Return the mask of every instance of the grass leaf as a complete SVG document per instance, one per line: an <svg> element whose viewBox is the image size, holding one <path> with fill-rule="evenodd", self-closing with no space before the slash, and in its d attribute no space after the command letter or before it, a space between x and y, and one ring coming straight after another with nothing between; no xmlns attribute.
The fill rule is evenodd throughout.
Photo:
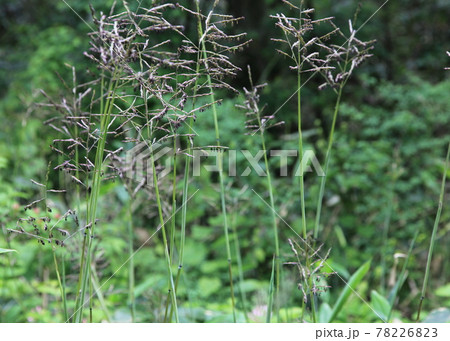
<svg viewBox="0 0 450 341"><path fill-rule="evenodd" d="M328 321L326 322L332 322L337 316L342 309L345 303L348 299L350 295L353 291L355 287L359 285L365 275L369 271L371 261L369 260L360 267L350 278L346 286L343 290L333 308L332 312Z"/></svg>
<svg viewBox="0 0 450 341"><path fill-rule="evenodd" d="M329 304L328 303L324 303L320 305L319 314L319 323L326 323L330 318L332 314L332 310Z"/></svg>
<svg viewBox="0 0 450 341"><path fill-rule="evenodd" d="M385 320L387 320L390 313L390 305L387 299L377 292L377 291L373 290L371 292L371 303L373 307L373 308L378 315Z"/></svg>
<svg viewBox="0 0 450 341"><path fill-rule="evenodd" d="M13 252L17 252L16 250L8 249L6 249L0 248L0 254L5 253Z"/></svg>

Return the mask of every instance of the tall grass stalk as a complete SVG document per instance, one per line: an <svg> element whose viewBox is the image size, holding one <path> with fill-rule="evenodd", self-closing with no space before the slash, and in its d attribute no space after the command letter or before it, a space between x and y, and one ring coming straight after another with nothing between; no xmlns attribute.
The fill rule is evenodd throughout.
<svg viewBox="0 0 450 341"><path fill-rule="evenodd" d="M91 259L92 247L96 222L97 207L101 184L105 145L116 93L118 82L116 78L117 72L116 70L109 82L108 88L104 96L104 78L102 75L101 88L100 112L101 113L100 136L97 143L94 165L93 177L88 192L86 231L83 243L79 278L75 308L74 319L77 322L81 322L85 303L85 298L90 281L91 273Z"/></svg>
<svg viewBox="0 0 450 341"><path fill-rule="evenodd" d="M342 83L339 89L338 96L336 101L335 106L331 128L328 143L327 150L325 155L324 170L324 175L321 179L320 185L319 196L317 205L315 226L314 227L314 239L318 238L320 227L320 221L325 185L328 172L330 157L334 139L334 134L336 123L337 118L339 111L340 102L342 94L343 85Z"/></svg>
<svg viewBox="0 0 450 341"><path fill-rule="evenodd" d="M57 258L57 251L56 244L52 242L51 246L53 258L58 285L60 290L61 298L63 305L64 317L66 321L68 318L67 297L66 293L65 280L65 269L63 269L63 275L60 274L59 266ZM44 211L47 215L49 209L47 205L47 192L49 181L49 177L51 162L49 162L47 169L45 180L45 185L43 188L43 200L45 204ZM62 251L62 257L64 257L64 251ZM64 267L64 260L63 265Z"/></svg>
<svg viewBox="0 0 450 341"><path fill-rule="evenodd" d="M250 322L249 321L247 310L247 301L245 293L243 289L244 276L243 271L243 265L242 261L241 250L238 233L235 221L236 215L234 213L232 223L232 229L234 242L236 259L238 271L238 279L239 277L238 285L238 289L241 297L242 303L242 308L246 322Z"/></svg>
<svg viewBox="0 0 450 341"><path fill-rule="evenodd" d="M65 284L65 280L62 279L65 274L63 273L61 276L60 272L57 259L55 246L53 245L52 244L52 249L54 265L55 265L55 270L57 277L58 284L60 291L63 304L64 319L67 320L68 318L67 300Z"/></svg>
<svg viewBox="0 0 450 341"><path fill-rule="evenodd" d="M273 306L274 288L274 276L275 270L274 272L276 265L275 266L276 260L276 256L274 256L273 259L272 264L272 268L270 281L269 288L269 300L267 310L266 323L270 323L271 322L272 310Z"/></svg>
<svg viewBox="0 0 450 341"><path fill-rule="evenodd" d="M275 246L275 281L275 309L277 316L278 322L280 318L279 315L279 303L280 283L281 279L280 268L280 261L281 263L280 255L279 238L278 225L275 206L274 199L274 193L272 183L272 179L268 160L265 136L265 127L262 120L261 115L262 114L260 109L256 104L254 108L257 120L259 133L260 137L260 141L264 157L264 161L266 172L266 185L269 192L270 205L271 209L272 223ZM253 91L255 88L253 83L252 76L250 66L248 66L248 69L250 84Z"/></svg>
<svg viewBox="0 0 450 341"><path fill-rule="evenodd" d="M303 146L302 123L301 97L302 79L301 73L302 71L302 56L300 47L303 42L299 36L296 44L298 43L296 60L295 60L297 67L297 119L298 141L298 146L299 160L304 160L303 159ZM305 202L305 195L304 178L303 163L300 161L300 174L299 179L301 218L301 231L304 241L307 241L306 207ZM299 6L299 13L298 30L302 31L302 14L304 2L305 1L301 0ZM308 254L308 248L305 249L306 265L307 271L310 271L311 266ZM305 300L302 300L302 321L303 319L304 312L306 309L306 304ZM312 317L315 322L315 309L312 309ZM311 303L314 298L312 291L310 294ZM314 304L310 307L314 308Z"/></svg>
<svg viewBox="0 0 450 341"><path fill-rule="evenodd" d="M134 253L134 247L133 249L134 239L133 219L132 210L132 203L131 193L130 192L127 205L128 221L127 227L128 237L128 257L129 261L128 268L129 273L128 280L128 303L130 310L131 322L135 322L135 296L134 292L135 288L134 261L133 257Z"/></svg>
<svg viewBox="0 0 450 341"><path fill-rule="evenodd" d="M320 221L323 202L324 192L334 140L335 129L341 103L343 91L347 83L355 68L359 66L364 60L371 57L370 51L373 47L374 40L365 42L356 39L355 36L357 32L353 27L352 20L349 20L349 27L350 37L346 37L339 28L332 24L335 29L330 34L336 33L345 39L345 42L337 48L336 52L339 56L337 61L333 62L335 49L325 48L328 54L325 61L325 65L332 66L332 73L321 73L327 81L318 88L322 88L328 85L333 88L337 95L334 110L325 158L324 175L321 180L318 200L317 205L313 237L317 240L320 230ZM356 23L359 12L359 8L354 12L353 23ZM333 72L338 73L333 76Z"/></svg>
<svg viewBox="0 0 450 341"><path fill-rule="evenodd" d="M446 179L449 168L450 146L449 142L445 163L442 179L438 207L433 228L428 254L423 285L422 288L420 300L416 321L420 321L420 316L424 299L425 299L429 278L430 274L431 262L434 248L436 241L436 236L440 220L443 205L445 189Z"/></svg>
<svg viewBox="0 0 450 341"><path fill-rule="evenodd" d="M175 283L175 290L177 291L183 268L184 262L184 254L186 234L187 208L187 204L189 192L189 182L190 174L191 158L188 156L185 159L183 183L182 204L181 220L180 243L178 253L178 265ZM190 117L188 127L187 156L192 154L193 140L192 136L193 132L194 118ZM199 78L196 77L194 85L192 100L192 109L195 109ZM197 16L197 33L198 37L202 37L202 25L201 18ZM200 73L201 62L200 64L201 53L197 53L196 70L196 75ZM172 319L173 313L172 307L168 318Z"/></svg>
<svg viewBox="0 0 450 341"><path fill-rule="evenodd" d="M106 304L99 280L94 264L92 262L91 267L91 290L90 296L92 299L92 291L96 293L95 294L98 298L98 299L101 309L103 312L107 322L111 322L111 314L110 314ZM91 315L92 315L92 311L91 309L90 314Z"/></svg>
<svg viewBox="0 0 450 341"><path fill-rule="evenodd" d="M223 218L223 224L226 246L226 250L228 267L230 288L231 300L233 317L233 321L236 322L235 299L233 284L232 262L231 251L228 227L226 203L225 198L224 173L223 170L223 152L219 151L218 154L218 166L220 187L221 207ZM212 108L214 123L215 135L217 146L221 148L220 137L220 132L218 120L217 106L216 104L214 88L210 74L207 71L207 85L211 92L210 97ZM206 46L203 36L202 18L200 16L200 10L199 1L196 0L196 9L199 14L197 19L200 21L199 30L199 36L201 52L202 56L203 56L206 69L208 69L208 58Z"/></svg>
<svg viewBox="0 0 450 341"><path fill-rule="evenodd" d="M176 200L177 172L177 145L176 134L172 128L172 132L174 136L173 141L173 158L172 181L172 215L170 221L171 222L170 226L169 245L170 249L169 251L171 264L175 263L174 262L175 243L176 231L176 220L177 204ZM166 308L164 320L166 322L170 315L170 321L172 320L173 312L173 307L171 304L169 312L169 293L166 302ZM178 280L178 270L177 275L175 282L175 295L176 295Z"/></svg>
<svg viewBox="0 0 450 341"><path fill-rule="evenodd" d="M296 61L297 67L297 117L298 139L299 159L302 160L303 158L303 147L302 124L301 97L302 78L301 76L302 68L301 69L302 62L302 57L300 47L302 43L300 37L297 42L299 46L297 49L297 57ZM300 188L301 210L301 229L303 237L306 241L307 236L306 213L305 202L304 175L302 164L300 162ZM299 31L301 30L302 22L301 23L302 17L303 0L301 0L299 8Z"/></svg>
<svg viewBox="0 0 450 341"><path fill-rule="evenodd" d="M181 277L184 261L184 254L185 244L186 230L187 208L188 195L189 185L189 181L190 167L191 161L190 157L186 157L185 162L185 166L183 182L182 206L181 221L180 242L178 252L178 264L176 277L175 282L175 293L177 292L179 283ZM189 127L189 136L192 132L192 128L193 120L191 117ZM173 320L172 319L173 313L173 307L171 306L169 317L169 321ZM191 146L189 142L188 143L187 153L190 155L191 153Z"/></svg>
<svg viewBox="0 0 450 341"><path fill-rule="evenodd" d="M175 317L175 320L178 324L179 320L177 303L175 285L172 272L172 265L167 236L164 219L162 211L162 207L156 170L154 157L152 147L150 144L151 159L153 174L153 178L158 209L158 214L160 221L163 240L164 245L164 249L169 281L169 293L171 297L171 304L173 308Z"/></svg>

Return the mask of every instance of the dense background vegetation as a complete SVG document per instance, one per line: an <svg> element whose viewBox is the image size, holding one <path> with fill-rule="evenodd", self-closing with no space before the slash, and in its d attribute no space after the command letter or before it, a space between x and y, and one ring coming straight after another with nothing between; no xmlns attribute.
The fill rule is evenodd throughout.
<svg viewBox="0 0 450 341"><path fill-rule="evenodd" d="M358 293L370 300L372 289L387 297L397 278L415 231L419 231L405 283L400 292L393 318L407 321L415 319L438 199L450 127L450 79L444 68L450 64L446 51L450 49L450 6L446 0L399 0L389 2L358 32L362 40L377 39L373 57L361 67L346 88L336 134L336 142L327 183L322 220L324 227L319 240L331 248L329 263L346 280L367 260L372 260L370 270L358 287ZM42 124L48 112L33 104L43 101L39 88L56 97L64 92L61 80L72 81L72 71L65 64L76 65L80 71L93 67L82 52L88 49L88 34L91 17L87 0L68 1L79 17L62 1L38 0L17 0L0 3L0 204L1 248L16 249L17 253L0 254L0 322L48 322L64 320L52 253L35 241L6 233L24 215L23 206L39 197L39 190L29 179L45 183L49 162L56 166L57 158L49 146L55 137L54 130ZM180 291L180 319L184 321L231 321L225 248L216 175L205 173L195 184L202 191L189 203L184 275ZM237 292L239 319L264 322L274 253L269 209L248 187L265 194L266 188L259 178L254 176L226 178L228 212L231 226L237 229L242 257L243 279ZM296 89L296 78L286 66L285 58L275 52L276 44L269 39L279 35L269 15L280 12L281 1L228 0L221 3L222 11L246 18L235 30L247 32L252 44L234 56L234 62L244 70L251 65L256 83L268 82L260 97L270 113L276 111ZM100 218L102 228L95 253L99 282L107 280L127 258L128 196L120 181L106 183L101 189ZM137 321L161 321L164 314L167 287L161 240L155 240L141 249L135 258ZM305 144L323 160L330 127L334 100L328 91L314 91L321 79L312 79L305 88L303 106ZM444 204L431 270L430 290L424 305L425 313L450 304L450 210ZM257 150L251 137L245 134L245 116L234 106L243 99L228 93L219 109L222 144L231 148ZM127 302L128 270L124 267L103 289L102 303L94 307L95 320L127 321L131 319ZM268 149L296 149L296 102L292 99L276 115L286 123L267 132ZM295 179L276 176L274 180L276 208L293 226L298 226L301 219ZM157 222L154 197L141 196L132 206L135 250L152 234ZM282 306L286 308L281 320L298 321L302 297L295 268L283 265ZM345 27L359 4L355 1L306 1L323 16L335 16L338 25ZM378 319L355 295L339 316L338 321L370 322ZM313 223L316 197L319 189L317 178L310 174L306 176L308 222ZM74 198L70 195L54 195L52 205L55 219L72 207ZM294 237L289 229L280 224L280 243L283 262L292 261L293 255L287 239ZM198 120L199 145L207 145L214 141L211 122ZM370 17L383 2L371 0L362 2L357 27ZM324 302L333 303L345 284L333 276L330 290L320 298ZM64 175L50 170L49 181L53 188L74 187ZM76 255L66 257L67 282L71 282L78 263ZM242 72L232 82L237 89L249 86L247 72ZM95 8L107 10L113 1L93 1ZM189 30L196 30L195 23L178 19ZM271 160L274 170L279 166L279 160Z"/></svg>

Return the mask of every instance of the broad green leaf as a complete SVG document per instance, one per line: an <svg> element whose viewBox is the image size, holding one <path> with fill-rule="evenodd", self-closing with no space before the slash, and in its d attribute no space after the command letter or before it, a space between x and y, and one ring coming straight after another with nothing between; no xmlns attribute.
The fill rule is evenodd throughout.
<svg viewBox="0 0 450 341"><path fill-rule="evenodd" d="M328 303L324 303L320 306L319 313L319 323L326 323L330 319L332 312L332 310L329 304Z"/></svg>
<svg viewBox="0 0 450 341"><path fill-rule="evenodd" d="M17 252L16 250L6 249L0 248L0 254L5 253L13 252Z"/></svg>
<svg viewBox="0 0 450 341"><path fill-rule="evenodd" d="M360 283L365 275L369 271L371 261L368 261L362 265L350 278L334 306L330 317L327 322L332 322L337 316L342 309L345 303L348 299L350 295Z"/></svg>
<svg viewBox="0 0 450 341"><path fill-rule="evenodd" d="M371 304L377 315L386 321L388 317L390 310L390 305L387 299L377 292L377 291L373 290L371 292Z"/></svg>

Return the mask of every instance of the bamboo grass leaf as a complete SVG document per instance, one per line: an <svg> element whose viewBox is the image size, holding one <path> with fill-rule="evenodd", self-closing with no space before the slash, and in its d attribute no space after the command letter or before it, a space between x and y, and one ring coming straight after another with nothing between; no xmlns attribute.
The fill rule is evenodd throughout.
<svg viewBox="0 0 450 341"><path fill-rule="evenodd" d="M360 283L370 268L371 262L372 261L368 261L362 265L350 278L346 286L343 290L334 306L330 317L327 322L332 322L337 316L342 309L344 305L353 291L355 287L357 287Z"/></svg>
<svg viewBox="0 0 450 341"><path fill-rule="evenodd" d="M387 320L390 313L390 305L388 300L376 291L372 289L371 294L371 303L373 307L377 314L385 320Z"/></svg>

